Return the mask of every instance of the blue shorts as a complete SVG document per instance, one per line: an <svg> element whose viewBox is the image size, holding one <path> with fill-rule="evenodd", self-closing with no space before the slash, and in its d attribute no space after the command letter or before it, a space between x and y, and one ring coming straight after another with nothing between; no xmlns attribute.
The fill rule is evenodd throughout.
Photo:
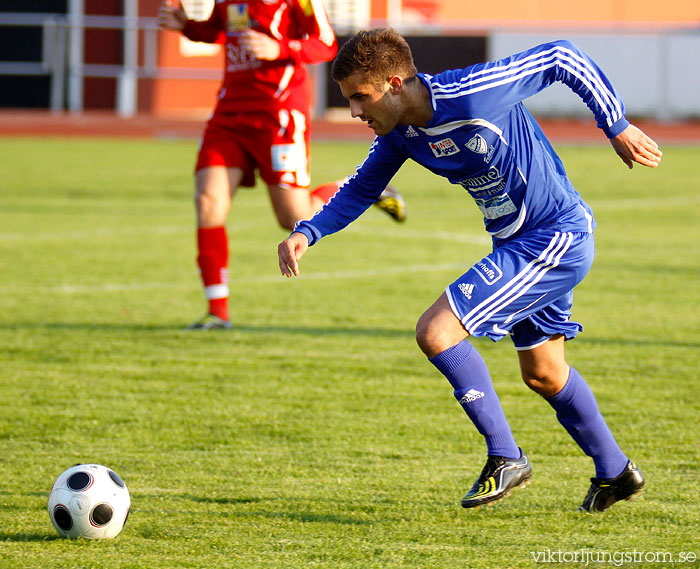
<svg viewBox="0 0 700 569"><path fill-rule="evenodd" d="M570 321L574 287L583 279L592 265L594 254L594 241L591 233L563 232L548 230L534 230L493 249L492 253L477 263L446 289L447 298L455 315L459 318L467 332L473 336L486 336L495 341L510 333L517 350L529 350L545 342L553 335L563 334L567 340L575 337L583 328L579 323Z"/></svg>

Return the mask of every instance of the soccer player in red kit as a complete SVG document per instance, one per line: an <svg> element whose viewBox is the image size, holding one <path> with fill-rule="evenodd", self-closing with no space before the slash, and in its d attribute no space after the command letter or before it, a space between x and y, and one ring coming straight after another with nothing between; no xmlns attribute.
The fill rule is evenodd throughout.
<svg viewBox="0 0 700 569"><path fill-rule="evenodd" d="M297 221L308 218L332 197L342 182L328 183L310 191L309 158L311 90L305 64L332 60L337 50L337 41L321 0L217 0L208 21L189 20L181 5L164 0L159 12L160 28L179 31L190 40L225 45L225 71L216 106L203 134L195 168L198 263L208 305L205 315L191 325L191 329L219 329L231 327L228 306L228 242L225 224L234 194L239 186L254 186L256 169L268 188L271 203L279 224L290 231ZM389 186L376 204L399 222L405 218L403 199Z"/></svg>

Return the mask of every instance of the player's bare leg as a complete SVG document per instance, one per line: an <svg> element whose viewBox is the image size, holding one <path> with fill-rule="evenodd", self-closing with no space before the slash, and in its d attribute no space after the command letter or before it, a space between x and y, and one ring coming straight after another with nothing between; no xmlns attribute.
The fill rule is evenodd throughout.
<svg viewBox="0 0 700 569"><path fill-rule="evenodd" d="M530 350L517 351L519 360L522 378L528 387L546 399L550 398L560 391L566 383L569 373L569 367L566 361L564 345L565 340L562 335L555 335L543 344Z"/></svg>
<svg viewBox="0 0 700 569"><path fill-rule="evenodd" d="M324 202L321 198L312 195L308 189L302 188L291 189L275 185L270 185L268 189L270 200L279 225L284 229L291 231L297 221L311 218L315 212L323 206Z"/></svg>
<svg viewBox="0 0 700 569"><path fill-rule="evenodd" d="M223 166L214 166L200 169L195 176L195 205L198 227L212 227L224 225L231 206L232 200L243 177L243 171L239 168L227 168Z"/></svg>
<svg viewBox="0 0 700 569"><path fill-rule="evenodd" d="M311 192L300 189L288 189L278 186L270 186L269 191L271 202L279 224L285 229L292 230L296 221L309 219L336 193L343 181L339 180L334 182L330 182L317 187ZM391 186L387 186L380 198L375 204L396 221L405 221L405 207L402 196Z"/></svg>
<svg viewBox="0 0 700 569"><path fill-rule="evenodd" d="M597 476L591 479L591 487L579 510L590 512L603 511L619 500L629 499L644 487L644 477L639 469L620 449L599 410L597 402L590 388L578 371L567 364L565 356L564 339L563 335L555 335L543 344L532 349L518 352L522 376L528 386L547 400L557 413L557 419L586 454L593 458Z"/></svg>
<svg viewBox="0 0 700 569"><path fill-rule="evenodd" d="M416 337L418 345L428 358L432 358L444 351L458 344L469 336L460 322L455 316L451 309L446 294L442 294L421 316L416 324Z"/></svg>
<svg viewBox="0 0 700 569"><path fill-rule="evenodd" d="M208 304L208 309L204 316L189 326L189 329L206 330L231 328L228 311L228 241L225 225L227 216L230 210L233 197L243 177L243 171L239 168L227 168L222 165L200 169L196 174L195 179L196 184L195 203L197 226L197 240L198 254L197 261Z"/></svg>
<svg viewBox="0 0 700 569"><path fill-rule="evenodd" d="M404 200L402 196L393 186L389 185L384 189L379 198L374 204L376 206L397 222L402 222L406 220L406 209ZM327 202L335 193L346 180L342 179L323 184L315 188L312 193L312 196L322 198L323 203Z"/></svg>
<svg viewBox="0 0 700 569"><path fill-rule="evenodd" d="M454 388L454 395L487 443L487 462L478 478L462 500L462 507L470 508L492 503L509 495L513 488L524 486L529 483L532 469L527 456L516 444L495 391L486 365L478 352L467 339L469 335L451 309L447 296L444 292L438 299L420 318L416 327L417 342L430 361L448 380Z"/></svg>

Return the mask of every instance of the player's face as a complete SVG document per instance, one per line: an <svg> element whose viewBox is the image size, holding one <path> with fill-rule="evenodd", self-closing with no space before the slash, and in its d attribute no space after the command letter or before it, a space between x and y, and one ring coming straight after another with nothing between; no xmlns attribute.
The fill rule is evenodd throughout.
<svg viewBox="0 0 700 569"><path fill-rule="evenodd" d="M391 84L387 82L380 86L366 81L363 75L358 73L338 82L343 96L349 101L352 118L358 118L367 123L369 128L373 129L376 135L381 136L385 135L392 131L399 122L401 114L399 100Z"/></svg>

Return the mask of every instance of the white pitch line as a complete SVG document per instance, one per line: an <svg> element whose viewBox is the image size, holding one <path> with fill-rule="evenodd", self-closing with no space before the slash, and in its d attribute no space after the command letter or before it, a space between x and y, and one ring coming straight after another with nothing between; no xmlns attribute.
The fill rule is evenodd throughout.
<svg viewBox="0 0 700 569"><path fill-rule="evenodd" d="M123 235L134 235L193 233L193 226L145 226L138 226L78 231L26 232L0 233L0 241L29 241L85 239L91 237L107 237ZM484 235L477 235L440 231L418 231L402 228L390 229L374 228L370 229L351 225L345 230L361 234L400 238L448 240L460 243L483 244L491 244L490 238ZM700 203L700 196L672 198L639 198L592 201L588 202L594 212L605 210L654 209L683 206ZM239 230L245 230L262 225L261 222L233 222L228 228L229 233L234 233Z"/></svg>
<svg viewBox="0 0 700 569"><path fill-rule="evenodd" d="M460 270L464 273L471 265L459 263L447 263L436 265L420 265L398 266L385 269L374 269L345 271L323 272L302 274L298 279L303 280L342 279L351 278L361 278L379 276L391 276L408 273L422 273L446 271ZM263 282L272 282L272 279L270 279Z"/></svg>
<svg viewBox="0 0 700 569"><path fill-rule="evenodd" d="M179 233L188 230L183 226L173 226L171 227L161 226L159 227L129 227L74 231L35 232L29 233L0 233L0 241L37 240L35 241L50 240L60 240L83 239L93 237L108 237L128 234L129 235L137 234L142 235Z"/></svg>
<svg viewBox="0 0 700 569"><path fill-rule="evenodd" d="M423 273L447 271L456 271L465 272L471 266L466 263L449 263L434 265L423 264L419 265L399 266L383 269L354 270L329 272L308 272L287 282L318 280L341 280L374 277L391 276L409 273ZM21 290L22 294L31 293L80 294L118 292L159 289L157 290L174 289L188 290L194 287L190 284L180 284L157 282L146 282L144 283L110 283L91 285L73 285L69 284L43 287L39 286L23 286ZM265 276L236 279L230 282L230 286L258 284L283 283L288 280L280 275ZM0 292L4 294L11 294L19 291L10 287L1 287Z"/></svg>
<svg viewBox="0 0 700 569"><path fill-rule="evenodd" d="M18 241L22 240L29 241L83 239L93 237L114 237L124 235L149 235L176 234L180 233L191 235L195 232L194 225L168 226L144 226L116 227L91 230L71 231L66 231L14 233L0 233L0 241ZM228 229L229 233L234 233L239 230L245 230L262 225L262 223L247 222L233 223Z"/></svg>
<svg viewBox="0 0 700 569"><path fill-rule="evenodd" d="M191 233L193 229L189 226L134 226L129 227L63 232L59 231L49 232L16 233L0 233L0 241L30 241L83 239L93 237L106 237L137 234L142 235ZM441 231L422 231L406 230L402 228L389 229L349 226L346 231L360 234L409 239L425 239L446 240L461 243L484 244L491 244L491 239L484 235L474 235ZM232 234L239 230L246 229L260 225L252 222L234 223L228 230Z"/></svg>

